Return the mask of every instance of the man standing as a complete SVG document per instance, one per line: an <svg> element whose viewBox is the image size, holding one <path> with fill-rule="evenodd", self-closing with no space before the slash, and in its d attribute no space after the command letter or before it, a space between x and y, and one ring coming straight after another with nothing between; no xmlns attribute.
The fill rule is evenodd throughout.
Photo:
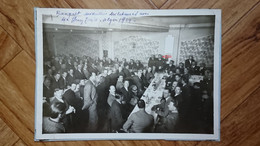
<svg viewBox="0 0 260 146"><path fill-rule="evenodd" d="M195 61L192 55L191 56L190 54L189 59L185 60L185 68L190 68L193 61L194 62Z"/></svg>
<svg viewBox="0 0 260 146"><path fill-rule="evenodd" d="M113 102L111 108L110 116L111 122L111 126L112 132L116 132L119 131L122 126L124 121L122 115L122 111L120 110L122 110L121 106L121 102L123 98L122 96L117 94L115 97L116 98Z"/></svg>
<svg viewBox="0 0 260 146"><path fill-rule="evenodd" d="M145 104L144 100L139 100L137 104L138 104L139 111L136 112L131 115L123 126L124 131L129 132L135 133L150 132L152 131L153 123L154 125L154 120L153 116L148 114L145 110Z"/></svg>
<svg viewBox="0 0 260 146"><path fill-rule="evenodd" d="M84 101L82 109L85 112L83 113L88 113L88 124L87 131L90 132L95 132L97 128L98 124L98 118L96 106L97 106L97 95L98 97L96 90L95 84L96 80L96 73L92 72L91 75L84 88Z"/></svg>

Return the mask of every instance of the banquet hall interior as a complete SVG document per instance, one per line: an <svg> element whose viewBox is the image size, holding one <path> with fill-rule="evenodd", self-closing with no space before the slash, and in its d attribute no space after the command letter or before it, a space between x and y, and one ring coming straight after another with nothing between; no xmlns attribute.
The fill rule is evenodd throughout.
<svg viewBox="0 0 260 146"><path fill-rule="evenodd" d="M44 23L43 28L43 97L41 97L43 101L43 120L42 127L43 133L200 133L213 134L213 107L214 41L214 16L152 16L136 18L135 23L108 27L96 26L86 26Z"/></svg>

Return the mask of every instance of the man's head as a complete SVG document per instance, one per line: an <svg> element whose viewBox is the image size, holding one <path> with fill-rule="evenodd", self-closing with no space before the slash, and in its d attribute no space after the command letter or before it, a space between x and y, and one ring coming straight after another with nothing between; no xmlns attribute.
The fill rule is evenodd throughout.
<svg viewBox="0 0 260 146"><path fill-rule="evenodd" d="M172 89L176 90L174 89L177 87L178 83L177 81L176 81L175 80L172 84Z"/></svg>
<svg viewBox="0 0 260 146"><path fill-rule="evenodd" d="M76 88L77 84L73 83L72 83L70 87L71 90L75 92L76 90Z"/></svg>
<svg viewBox="0 0 260 146"><path fill-rule="evenodd" d="M179 68L176 68L176 74L180 74L181 73Z"/></svg>
<svg viewBox="0 0 260 146"><path fill-rule="evenodd" d="M95 82L97 79L96 73L95 72L91 72L91 74L89 78L91 81Z"/></svg>
<svg viewBox="0 0 260 146"><path fill-rule="evenodd" d="M119 73L120 72L123 70L122 66L119 66L118 69Z"/></svg>
<svg viewBox="0 0 260 146"><path fill-rule="evenodd" d="M164 89L163 93L163 97L166 98L170 95L169 90L170 89Z"/></svg>
<svg viewBox="0 0 260 146"><path fill-rule="evenodd" d="M72 64L75 64L73 65L77 67L78 63L76 61Z"/></svg>
<svg viewBox="0 0 260 146"><path fill-rule="evenodd" d="M51 75L52 75L53 71L50 67L48 70L48 74Z"/></svg>
<svg viewBox="0 0 260 146"><path fill-rule="evenodd" d="M123 96L119 94L115 94L115 97L117 101L121 102L123 100Z"/></svg>
<svg viewBox="0 0 260 146"><path fill-rule="evenodd" d="M142 70L138 70L138 71L137 75L140 79L142 75Z"/></svg>
<svg viewBox="0 0 260 146"><path fill-rule="evenodd" d="M124 82L124 87L127 88L129 87L129 82L130 81L126 80Z"/></svg>
<svg viewBox="0 0 260 146"><path fill-rule="evenodd" d="M200 89L200 83L199 82L195 82L193 85L193 88L196 89Z"/></svg>
<svg viewBox="0 0 260 146"><path fill-rule="evenodd" d="M148 72L151 72L152 71L152 67L148 67Z"/></svg>
<svg viewBox="0 0 260 146"><path fill-rule="evenodd" d="M70 68L68 72L70 75L73 75L74 70L71 68Z"/></svg>
<svg viewBox="0 0 260 146"><path fill-rule="evenodd" d="M194 61L192 61L191 64L192 66L196 66L196 62Z"/></svg>
<svg viewBox="0 0 260 146"><path fill-rule="evenodd" d="M51 118L62 118L65 113L66 107L66 105L64 103L60 102L56 102L54 103L50 106L51 112Z"/></svg>
<svg viewBox="0 0 260 146"><path fill-rule="evenodd" d="M131 88L132 93L135 95L137 95L138 90L136 85L132 85Z"/></svg>
<svg viewBox="0 0 260 146"><path fill-rule="evenodd" d="M62 99L63 91L63 89L56 88L54 91L54 96L59 99Z"/></svg>
<svg viewBox="0 0 260 146"><path fill-rule="evenodd" d="M171 70L170 69L169 74L171 77L174 75L174 72Z"/></svg>
<svg viewBox="0 0 260 146"><path fill-rule="evenodd" d="M176 74L175 76L175 80L178 81L180 81L181 77L180 74Z"/></svg>
<svg viewBox="0 0 260 146"><path fill-rule="evenodd" d="M175 89L175 94L179 95L179 93L180 95L182 91L180 86L177 86Z"/></svg>
<svg viewBox="0 0 260 146"><path fill-rule="evenodd" d="M78 64L77 67L78 70L81 70L82 69L82 65L80 64Z"/></svg>
<svg viewBox="0 0 260 146"><path fill-rule="evenodd" d="M57 71L54 75L55 80L59 80L60 78L60 73L58 72Z"/></svg>
<svg viewBox="0 0 260 146"><path fill-rule="evenodd" d="M109 90L110 94L115 95L115 92L116 90L114 85L111 85Z"/></svg>
<svg viewBox="0 0 260 146"><path fill-rule="evenodd" d="M139 109L144 109L145 107L145 101L141 99L137 102L137 104Z"/></svg>
<svg viewBox="0 0 260 146"><path fill-rule="evenodd" d="M51 80L49 78L45 78L44 83L45 86L49 87L51 84Z"/></svg>
<svg viewBox="0 0 260 146"><path fill-rule="evenodd" d="M184 78L182 78L182 84L184 85L188 84L189 80L190 79Z"/></svg>
<svg viewBox="0 0 260 146"><path fill-rule="evenodd" d="M179 67L184 67L184 65L181 61L179 64Z"/></svg>
<svg viewBox="0 0 260 146"><path fill-rule="evenodd" d="M65 71L62 72L62 77L65 78L67 77L67 72Z"/></svg>
<svg viewBox="0 0 260 146"><path fill-rule="evenodd" d="M193 60L193 56L191 55L189 55L189 59L192 60Z"/></svg>
<svg viewBox="0 0 260 146"><path fill-rule="evenodd" d="M119 75L118 80L119 82L123 82L123 75Z"/></svg>
<svg viewBox="0 0 260 146"><path fill-rule="evenodd" d="M171 101L168 105L169 112L170 111L175 111L176 109L176 107L175 107L173 102Z"/></svg>

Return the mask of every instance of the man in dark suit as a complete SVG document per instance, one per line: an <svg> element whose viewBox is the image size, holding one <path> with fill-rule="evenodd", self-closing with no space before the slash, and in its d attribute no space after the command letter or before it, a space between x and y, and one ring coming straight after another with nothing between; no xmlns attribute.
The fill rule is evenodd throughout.
<svg viewBox="0 0 260 146"><path fill-rule="evenodd" d="M170 72L170 71L175 72L176 68L175 64L174 66L174 61L172 60L171 59L169 63L166 67L167 71Z"/></svg>
<svg viewBox="0 0 260 146"><path fill-rule="evenodd" d="M129 71L129 67L128 63L125 67L124 69L123 67L123 72L126 78L131 76L131 72Z"/></svg>
<svg viewBox="0 0 260 146"><path fill-rule="evenodd" d="M193 61L195 61L192 55L191 56L190 54L189 59L185 60L185 68L190 68Z"/></svg>
<svg viewBox="0 0 260 146"><path fill-rule="evenodd" d="M159 54L158 59L156 64L157 70L158 71L160 72L164 70L163 69L165 68L165 60L163 59L161 54Z"/></svg>
<svg viewBox="0 0 260 146"><path fill-rule="evenodd" d="M136 69L136 64L133 59L131 59L129 65L129 69Z"/></svg>
<svg viewBox="0 0 260 146"><path fill-rule="evenodd" d="M49 99L51 96L52 98L54 94L54 90L50 87L51 83L50 79L46 77L44 81L43 88L43 97L46 97L47 102L49 102Z"/></svg>
<svg viewBox="0 0 260 146"><path fill-rule="evenodd" d="M74 76L75 74L75 79L84 79L85 77L82 71L82 65L80 64L77 65L77 71L76 69Z"/></svg>
<svg viewBox="0 0 260 146"><path fill-rule="evenodd" d="M80 120L81 115L82 101L79 97L77 97L75 93L76 91L76 86L78 86L74 83L73 83L68 90L67 89L63 95L63 99L70 105L73 106L76 110L77 111L73 114L71 114L70 121L71 119L70 123L71 123L69 128L69 132L72 132L81 131L81 127L82 128L79 123L81 119Z"/></svg>
<svg viewBox="0 0 260 146"><path fill-rule="evenodd" d="M54 79L51 84L53 84L51 86L53 90L57 88L59 88L59 84L60 74L61 73L57 72L54 74Z"/></svg>
<svg viewBox="0 0 260 146"><path fill-rule="evenodd" d="M87 131L90 132L96 132L98 124L97 106L97 100L98 96L96 90L95 83L96 85L96 73L92 72L90 78L89 76L89 80L86 83L84 89L84 94L83 101L84 99L82 110L87 113L88 113L88 122Z"/></svg>
<svg viewBox="0 0 260 146"><path fill-rule="evenodd" d="M68 69L73 68L73 64L71 58L68 58L67 62L66 63L66 68Z"/></svg>
<svg viewBox="0 0 260 146"><path fill-rule="evenodd" d="M122 103L121 102L123 98L121 95L116 94L115 99L117 99L113 101L111 108L110 116L111 122L111 126L112 132L116 132L119 131L122 126L123 126L124 120L122 116L122 112L121 109L122 111L121 105Z"/></svg>
<svg viewBox="0 0 260 146"><path fill-rule="evenodd" d="M68 72L67 79L67 80L68 85L72 85L70 84L74 83L75 80L74 71L71 67Z"/></svg>
<svg viewBox="0 0 260 146"><path fill-rule="evenodd" d="M199 75L199 67L197 66L195 61L193 62L192 63L190 67L189 71L191 75Z"/></svg>
<svg viewBox="0 0 260 146"><path fill-rule="evenodd" d="M156 66L156 64L157 58L156 60L155 55L151 55L153 56L149 58L148 65L150 67Z"/></svg>
<svg viewBox="0 0 260 146"><path fill-rule="evenodd" d="M140 94L142 94L144 91L144 86L141 76L142 78L142 70L138 70L137 75L138 76L134 75L136 76L133 76L133 81L135 85L136 85L138 89Z"/></svg>
<svg viewBox="0 0 260 146"><path fill-rule="evenodd" d="M64 89L66 89L68 84L66 77L67 77L67 73L68 72L64 71L63 70L62 75L59 80L59 88Z"/></svg>

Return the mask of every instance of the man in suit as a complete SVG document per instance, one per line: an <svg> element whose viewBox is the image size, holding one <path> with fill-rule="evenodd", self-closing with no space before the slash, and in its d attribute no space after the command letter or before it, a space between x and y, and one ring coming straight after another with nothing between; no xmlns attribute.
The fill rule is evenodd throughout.
<svg viewBox="0 0 260 146"><path fill-rule="evenodd" d="M171 59L169 63L166 67L167 71L170 72L170 71L175 72L176 68L175 64L174 66L174 61L172 60Z"/></svg>
<svg viewBox="0 0 260 146"><path fill-rule="evenodd" d="M150 67L156 66L156 64L157 58L156 60L155 55L151 55L153 56L149 58L148 65Z"/></svg>
<svg viewBox="0 0 260 146"><path fill-rule="evenodd" d="M82 71L82 65L80 64L77 65L77 70L75 71L75 75L74 73L76 79L84 79L85 77Z"/></svg>
<svg viewBox="0 0 260 146"><path fill-rule="evenodd" d="M107 102L110 107L111 107L113 102L115 99L115 92L116 90L114 85L111 85L109 91L109 95L107 99Z"/></svg>
<svg viewBox="0 0 260 146"><path fill-rule="evenodd" d="M133 81L135 85L136 85L138 89L140 94L142 94L144 91L144 86L141 76L142 78L142 70L138 70L137 75L133 76Z"/></svg>
<svg viewBox="0 0 260 146"><path fill-rule="evenodd" d="M121 102L123 98L121 95L117 94L116 93L115 99L112 104L111 107L110 116L111 122L111 126L112 132L116 132L120 130L120 129L123 125L124 119L123 121L122 113L122 109L121 104L122 104Z"/></svg>
<svg viewBox="0 0 260 146"><path fill-rule="evenodd" d="M156 64L157 70L158 71L160 72L164 70L163 69L165 68L165 60L163 59L161 54L159 54L158 59Z"/></svg>
<svg viewBox="0 0 260 146"><path fill-rule="evenodd" d="M116 89L119 91L124 85L123 80L123 75L119 75L116 85Z"/></svg>
<svg viewBox="0 0 260 146"><path fill-rule="evenodd" d="M126 78L131 76L131 72L129 71L129 67L128 63L125 67L124 69L123 67L123 72Z"/></svg>
<svg viewBox="0 0 260 146"><path fill-rule="evenodd" d="M72 85L70 84L74 83L75 80L74 71L71 67L68 72L67 79L67 80L68 85Z"/></svg>
<svg viewBox="0 0 260 146"><path fill-rule="evenodd" d="M190 54L189 59L185 60L185 68L190 68L193 61L195 61L192 55L191 56Z"/></svg>
<svg viewBox="0 0 260 146"><path fill-rule="evenodd" d="M50 87L51 83L50 79L46 77L43 84L43 97L46 97L47 102L49 102L49 99L51 96L52 98L54 94L54 90Z"/></svg>
<svg viewBox="0 0 260 146"><path fill-rule="evenodd" d="M95 83L96 85L96 73L92 72L90 78L89 76L89 80L86 83L84 89L83 105L82 110L85 112L83 113L88 113L88 122L87 131L90 132L95 132L97 130L98 122L97 107L96 109L97 104L97 100L98 96L96 90Z"/></svg>
<svg viewBox="0 0 260 146"><path fill-rule="evenodd" d="M195 61L193 62L192 63L190 67L190 74L193 75L199 75L199 67L198 67L196 62Z"/></svg>
<svg viewBox="0 0 260 146"><path fill-rule="evenodd" d="M53 90L57 88L59 88L59 84L60 74L61 73L57 72L54 74L54 80L52 82L52 86L51 86Z"/></svg>
<svg viewBox="0 0 260 146"><path fill-rule="evenodd" d="M66 76L67 78L67 73L68 72L64 71L63 70L61 78L59 80L59 88L64 89L66 89L68 84L67 81Z"/></svg>
<svg viewBox="0 0 260 146"><path fill-rule="evenodd" d="M79 130L82 128L79 124L81 115L82 101L79 97L77 97L75 93L77 90L76 86L78 86L74 83L72 84L71 84L70 88L64 92L63 97L64 100L70 105L76 109L76 112L70 115L70 126L68 127L68 131L71 132L81 131Z"/></svg>
<svg viewBox="0 0 260 146"><path fill-rule="evenodd" d="M136 133L151 132L154 122L154 117L146 112L145 109L145 104L144 100L139 100L137 104L139 109L140 110L136 112L131 115L130 116L123 126L124 131L134 133Z"/></svg>

